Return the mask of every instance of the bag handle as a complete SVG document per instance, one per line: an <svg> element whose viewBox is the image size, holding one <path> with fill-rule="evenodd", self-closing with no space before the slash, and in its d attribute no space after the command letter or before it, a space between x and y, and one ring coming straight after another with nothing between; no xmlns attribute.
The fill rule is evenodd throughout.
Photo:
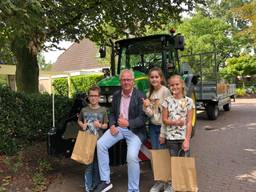
<svg viewBox="0 0 256 192"><path fill-rule="evenodd" d="M189 157L190 155L190 151L189 150L187 151L182 150L184 149L180 149L178 152L178 156L181 157Z"/></svg>

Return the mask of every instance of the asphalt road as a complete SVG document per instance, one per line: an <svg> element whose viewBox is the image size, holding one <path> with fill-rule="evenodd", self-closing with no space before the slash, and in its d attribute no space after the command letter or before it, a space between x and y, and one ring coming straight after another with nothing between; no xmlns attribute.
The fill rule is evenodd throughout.
<svg viewBox="0 0 256 192"><path fill-rule="evenodd" d="M221 111L217 120L213 121L207 120L205 113L198 114L197 128L196 133L192 141L192 155L196 160L198 183L200 192L256 192L256 99L237 99L236 102L232 102L232 106L231 111L227 112ZM83 192L83 165L77 163L71 160L67 159L60 162L59 166L55 171L58 176L49 187L47 192L68 192L72 191ZM111 176L114 187L111 192L123 192L127 191L127 167L125 166L111 167L112 172ZM153 182L153 177L151 169L150 162L141 162L141 177L140 188L141 192L148 192Z"/></svg>

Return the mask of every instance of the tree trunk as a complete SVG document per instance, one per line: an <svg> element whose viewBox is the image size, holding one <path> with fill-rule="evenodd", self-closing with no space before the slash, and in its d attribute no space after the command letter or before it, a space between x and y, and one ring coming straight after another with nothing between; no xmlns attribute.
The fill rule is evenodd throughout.
<svg viewBox="0 0 256 192"><path fill-rule="evenodd" d="M30 93L38 93L39 75L39 69L37 61L37 53L36 49L34 49L28 46L30 44L26 45L20 45L19 42L13 42L12 47L12 51L13 51L15 55L17 60L16 69L16 79L17 91L21 92Z"/></svg>

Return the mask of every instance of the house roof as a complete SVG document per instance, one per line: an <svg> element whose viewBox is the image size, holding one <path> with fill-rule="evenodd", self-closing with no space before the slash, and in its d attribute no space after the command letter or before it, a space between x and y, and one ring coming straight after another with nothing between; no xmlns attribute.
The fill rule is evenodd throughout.
<svg viewBox="0 0 256 192"><path fill-rule="evenodd" d="M92 69L105 67L101 64L96 60L98 60L97 58L98 48L97 48L95 43L94 43L88 39L83 39L78 43L74 43L64 52L59 56L57 60L53 65L51 71L74 71L86 69Z"/></svg>

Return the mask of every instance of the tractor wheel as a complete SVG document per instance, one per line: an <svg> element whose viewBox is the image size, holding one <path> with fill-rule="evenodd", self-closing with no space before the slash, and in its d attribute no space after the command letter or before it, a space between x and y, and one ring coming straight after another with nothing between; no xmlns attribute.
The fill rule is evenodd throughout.
<svg viewBox="0 0 256 192"><path fill-rule="evenodd" d="M228 103L224 105L223 106L224 111L230 111L231 109L231 102Z"/></svg>
<svg viewBox="0 0 256 192"><path fill-rule="evenodd" d="M216 120L219 114L219 109L217 104L213 103L209 103L206 108L207 115L210 121L211 120Z"/></svg>

